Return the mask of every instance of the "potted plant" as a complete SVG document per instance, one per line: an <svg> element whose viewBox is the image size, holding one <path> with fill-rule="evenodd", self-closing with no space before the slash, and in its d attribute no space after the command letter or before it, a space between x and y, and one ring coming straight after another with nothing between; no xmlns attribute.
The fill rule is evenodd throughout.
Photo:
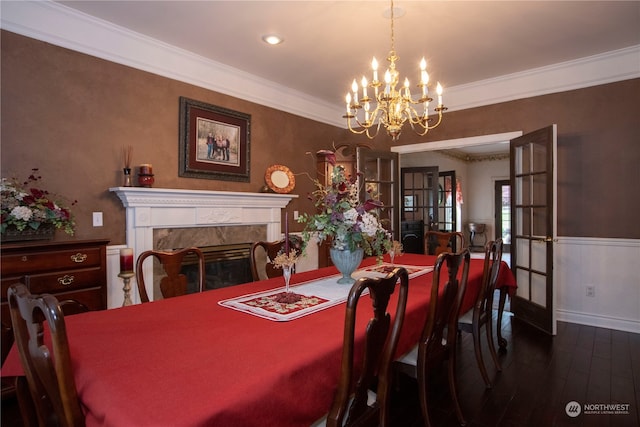
<svg viewBox="0 0 640 427"><path fill-rule="evenodd" d="M37 186L42 177L38 175L38 169L32 169L32 173L28 176L27 180L21 183L16 179L10 179L2 178L0 183L1 199L0 222L0 234L3 241L20 240L33 240L51 238L56 229L63 229L68 235L73 235L75 228L75 220L68 207L66 207L62 198L42 189ZM75 200L71 205L76 204Z"/></svg>
<svg viewBox="0 0 640 427"><path fill-rule="evenodd" d="M364 255L376 256L380 263L383 256L391 246L393 236L383 227L376 212L384 206L371 191L366 191L363 198L360 197L361 185L360 173L355 176L347 176L344 166L336 165L334 152L323 150L328 162L332 165L331 182L326 186L315 180L316 189L310 197L315 200L317 212L313 214L302 213L297 221L306 224L302 234L305 247L313 235L321 242L329 238L331 242L330 255L333 263L344 276L337 283L354 283L351 274L359 265Z"/></svg>

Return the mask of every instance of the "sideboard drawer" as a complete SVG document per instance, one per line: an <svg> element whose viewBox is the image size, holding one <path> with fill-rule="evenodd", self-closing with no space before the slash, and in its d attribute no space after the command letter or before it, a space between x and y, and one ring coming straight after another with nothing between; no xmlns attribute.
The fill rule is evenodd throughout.
<svg viewBox="0 0 640 427"><path fill-rule="evenodd" d="M62 269L83 268L95 266L100 266L102 262L102 253L101 248L97 247L70 250L50 251L37 252L7 255L2 257L2 264L1 266L3 275L14 274L22 272L33 272L57 270Z"/></svg>
<svg viewBox="0 0 640 427"><path fill-rule="evenodd" d="M51 293L55 295L58 292L64 292L72 290L90 287L99 287L103 284L101 268L92 268L88 269L66 270L49 273L25 275L25 283L28 287L31 293L37 294L44 293Z"/></svg>

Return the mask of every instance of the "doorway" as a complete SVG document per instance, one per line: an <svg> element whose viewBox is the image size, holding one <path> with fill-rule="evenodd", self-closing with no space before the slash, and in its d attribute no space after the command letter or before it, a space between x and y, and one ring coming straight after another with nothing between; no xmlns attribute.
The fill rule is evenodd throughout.
<svg viewBox="0 0 640 427"><path fill-rule="evenodd" d="M511 241L511 188L509 180L496 180L494 193L495 195L495 239L501 238L503 241L503 252L510 253Z"/></svg>
<svg viewBox="0 0 640 427"><path fill-rule="evenodd" d="M439 218L438 202L440 194L438 189L439 175L438 167L401 168L401 191L403 199L401 230L401 240L404 252L411 253L424 253L424 235L427 230L433 229L437 226Z"/></svg>

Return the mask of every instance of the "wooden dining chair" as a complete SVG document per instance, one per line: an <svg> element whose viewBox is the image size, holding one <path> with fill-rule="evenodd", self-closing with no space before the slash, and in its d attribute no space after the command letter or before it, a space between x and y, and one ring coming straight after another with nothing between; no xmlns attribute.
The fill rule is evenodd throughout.
<svg viewBox="0 0 640 427"><path fill-rule="evenodd" d="M348 426L389 426L390 420L391 364L394 358L404 318L408 292L408 272L402 267L397 267L384 278L360 278L353 285L348 296L345 318L343 346L339 382L330 410L325 418L317 422L313 426L343 427ZM367 288L369 291L373 314L367 325L362 357L355 358L355 334L357 306L359 302L365 303L369 299L359 298ZM399 282L399 293L393 323L387 310L390 298ZM354 360L362 360L362 366L356 367ZM356 372L360 377L355 381Z"/></svg>
<svg viewBox="0 0 640 427"><path fill-rule="evenodd" d="M204 288L205 276L205 260L202 251L196 247L190 247L172 251L159 251L151 250L141 253L137 260L136 267L136 276L139 294L142 303L149 302L149 298L146 289L143 267L143 263L147 258L152 257L156 258L159 262L165 275L160 280L160 290L163 298L169 298L184 295L189 293L188 282L187 277L181 273L181 270L185 256L192 254L196 257L198 268L197 288L193 290L198 292L202 292Z"/></svg>
<svg viewBox="0 0 640 427"><path fill-rule="evenodd" d="M458 252L466 247L464 236L462 232L444 232L429 230L424 234L424 246L425 254L432 255L438 255L445 252Z"/></svg>
<svg viewBox="0 0 640 427"><path fill-rule="evenodd" d="M260 241L254 242L251 247L251 255L250 262L253 281L258 281L267 278L279 277L283 275L283 269L274 267L272 262L279 253L284 253L285 245L285 239L272 242ZM300 255L302 247L302 242L297 236L289 235L290 250L295 250Z"/></svg>
<svg viewBox="0 0 640 427"><path fill-rule="evenodd" d="M16 344L18 349L34 411L40 426L85 426L85 418L81 409L73 376L63 311L56 298L48 294L32 295L24 284L19 283L11 285L8 291L8 302ZM50 341L43 338L46 333L51 337ZM44 321L48 326L46 330L43 326Z"/></svg>
<svg viewBox="0 0 640 427"><path fill-rule="evenodd" d="M478 366L487 388L491 388L492 385L487 373L486 367L483 360L480 339L480 330L484 325L488 344L489 350L497 371L501 372L501 367L497 357L493 337L492 325L493 315L493 297L495 292L498 275L502 258L503 242L501 238L496 240L488 242L485 246L485 252L483 276L482 284L473 308L462 314L458 320L458 330L472 334L476 359Z"/></svg>
<svg viewBox="0 0 640 427"><path fill-rule="evenodd" d="M2 406L19 404L19 409L22 422L25 427L36 426L39 424L35 414L36 410L32 401L29 390L25 377L9 377L3 376L1 379L1 392ZM0 343L2 347L2 355L1 360L3 364L8 355L10 350L14 343L14 335L13 328L9 325L2 323L2 333ZM75 300L66 300L59 303L60 306L65 316L82 313L89 311L88 307L80 302ZM10 418L2 418L8 420Z"/></svg>
<svg viewBox="0 0 640 427"><path fill-rule="evenodd" d="M431 425L428 407L428 378L431 373L438 371L443 362L447 360L449 389L458 421L462 425L466 424L457 398L456 357L456 338L457 320L467 283L470 261L470 251L465 248L460 253L441 253L436 260L434 267L427 318L418 345L394 362L394 367L397 371L418 379L420 403L424 421L427 427ZM441 283L441 275L442 267L446 264L447 279ZM462 266L461 276L458 274Z"/></svg>

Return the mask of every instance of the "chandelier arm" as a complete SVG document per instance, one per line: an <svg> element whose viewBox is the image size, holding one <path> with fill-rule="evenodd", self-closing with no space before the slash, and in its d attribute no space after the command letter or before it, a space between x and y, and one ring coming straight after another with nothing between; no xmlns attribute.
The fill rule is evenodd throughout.
<svg viewBox="0 0 640 427"><path fill-rule="evenodd" d="M369 131L370 128L366 128L366 135L369 139L373 139L378 135L380 128L380 122L378 122L378 124L376 127L376 131L372 136Z"/></svg>
<svg viewBox="0 0 640 427"><path fill-rule="evenodd" d="M436 109L440 111L438 111L438 121L433 125L429 127L430 130L433 129L439 125L440 125L441 121L442 121L443 111L442 109Z"/></svg>
<svg viewBox="0 0 640 427"><path fill-rule="evenodd" d="M348 123L348 128L351 132L359 135L365 133L365 132L367 128L364 128L361 130L354 129L351 124L351 120L348 120L347 125ZM357 119L356 118L356 123L359 123Z"/></svg>
<svg viewBox="0 0 640 427"><path fill-rule="evenodd" d="M427 127L424 126L420 123L415 123L418 124L422 129L423 130L418 130L414 127L414 123L410 121L410 125L412 129L418 136L423 136L427 134L430 129L427 125Z"/></svg>

